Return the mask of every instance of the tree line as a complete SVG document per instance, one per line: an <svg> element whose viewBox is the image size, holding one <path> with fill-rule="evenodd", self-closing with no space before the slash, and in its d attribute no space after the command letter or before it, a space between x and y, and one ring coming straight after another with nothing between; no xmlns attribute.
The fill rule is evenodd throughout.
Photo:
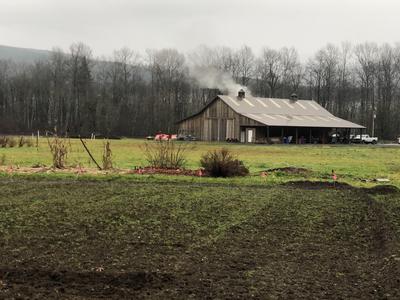
<svg viewBox="0 0 400 300"><path fill-rule="evenodd" d="M83 43L73 43L67 52L55 47L49 58L29 64L18 64L12 61L0 61L0 133L29 133L38 130L55 130L72 135L100 134L106 136L142 136L153 134L157 131L175 132L177 121L197 111L218 93L235 92L236 87L245 86L254 96L265 97L287 98L294 92L302 99L313 99L337 116L359 123L367 127L371 135L374 122L374 134L384 139L392 139L400 134L400 45L366 43L352 45L346 42L339 45L328 44L303 62L295 48L274 49L266 47L256 54L249 46L238 48L202 46L186 54L174 49L163 49L149 50L142 54L127 48L116 50L111 57L94 58L91 49Z"/></svg>

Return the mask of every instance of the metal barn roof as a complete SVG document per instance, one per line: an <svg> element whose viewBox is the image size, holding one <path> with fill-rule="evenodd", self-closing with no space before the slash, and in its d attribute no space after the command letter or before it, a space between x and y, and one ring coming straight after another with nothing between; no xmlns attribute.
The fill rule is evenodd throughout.
<svg viewBox="0 0 400 300"><path fill-rule="evenodd" d="M316 102L312 100L297 100L270 98L263 98L248 96L244 98L240 98L236 96L221 95L217 96L236 112L242 115L266 125L271 126L309 127L344 128L365 128L365 127L340 118L334 116Z"/></svg>

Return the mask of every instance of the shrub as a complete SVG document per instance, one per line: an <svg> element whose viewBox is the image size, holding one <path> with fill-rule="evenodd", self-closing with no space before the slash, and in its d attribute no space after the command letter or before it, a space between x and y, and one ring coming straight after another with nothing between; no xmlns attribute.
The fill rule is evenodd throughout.
<svg viewBox="0 0 400 300"><path fill-rule="evenodd" d="M219 150L210 151L203 155L200 161L201 165L210 176L215 177L223 177L244 176L248 175L249 171L247 167L239 160L228 150L228 149L224 148Z"/></svg>
<svg viewBox="0 0 400 300"><path fill-rule="evenodd" d="M27 147L33 147L34 145L34 141L33 139L29 137L30 138L25 138L25 143Z"/></svg>
<svg viewBox="0 0 400 300"><path fill-rule="evenodd" d="M19 139L18 143L18 147L23 147L25 143L25 140L24 136L21 136Z"/></svg>
<svg viewBox="0 0 400 300"><path fill-rule="evenodd" d="M103 170L108 170L113 168L113 165L112 160L113 160L112 156L112 152L110 146L110 142L108 141L104 143L103 148L103 155L102 159L103 165Z"/></svg>
<svg viewBox="0 0 400 300"><path fill-rule="evenodd" d="M17 140L13 137L8 137L7 139L7 143L8 147L12 148L16 146L17 144Z"/></svg>
<svg viewBox="0 0 400 300"><path fill-rule="evenodd" d="M3 136L1 137L0 138L0 147L5 148L7 145L7 139L8 141L7 137Z"/></svg>
<svg viewBox="0 0 400 300"><path fill-rule="evenodd" d="M68 151L67 143L64 139L59 137L55 134L51 140L48 137L48 143L52 156L53 166L54 168L58 168L60 169L65 168Z"/></svg>
<svg viewBox="0 0 400 300"><path fill-rule="evenodd" d="M8 136L1 136L0 139L0 148L3 148L10 147L10 148L18 146L18 147L22 147L25 145L29 146L27 147L32 147L34 144L33 139L22 136L18 138Z"/></svg>
<svg viewBox="0 0 400 300"><path fill-rule="evenodd" d="M174 169L183 168L186 163L186 152L188 149L188 144L171 141L154 141L152 142L147 142L141 147L144 154L145 158L151 167L157 168L168 169Z"/></svg>

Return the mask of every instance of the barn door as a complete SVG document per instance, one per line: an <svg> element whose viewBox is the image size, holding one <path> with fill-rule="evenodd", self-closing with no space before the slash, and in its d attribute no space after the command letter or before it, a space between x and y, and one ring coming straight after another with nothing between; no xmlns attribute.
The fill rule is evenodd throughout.
<svg viewBox="0 0 400 300"><path fill-rule="evenodd" d="M226 138L229 139L233 139L235 137L234 134L234 120L230 119L227 119L226 122Z"/></svg>
<svg viewBox="0 0 400 300"><path fill-rule="evenodd" d="M227 136L226 127L227 121L226 119L222 119L220 120L219 133L219 141L225 141L227 137L226 134Z"/></svg>
<svg viewBox="0 0 400 300"><path fill-rule="evenodd" d="M218 141L219 139L219 124L218 119L211 119L211 141Z"/></svg>
<svg viewBox="0 0 400 300"><path fill-rule="evenodd" d="M255 141L255 128L246 128L246 138L247 136L246 142L249 143L254 143Z"/></svg>
<svg viewBox="0 0 400 300"><path fill-rule="evenodd" d="M246 141L246 132L244 129L240 131L240 141L241 143L245 143Z"/></svg>

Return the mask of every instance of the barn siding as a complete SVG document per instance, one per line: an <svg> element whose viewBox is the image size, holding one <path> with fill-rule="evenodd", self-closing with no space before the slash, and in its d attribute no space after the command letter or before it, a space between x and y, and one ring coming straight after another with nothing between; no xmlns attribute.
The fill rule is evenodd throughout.
<svg viewBox="0 0 400 300"><path fill-rule="evenodd" d="M222 100L221 99L217 99L213 102L199 114L194 116L179 123L179 133L186 134L191 134L201 140L212 141L224 141L228 138L240 140L240 134L241 126L265 126L265 125L237 113Z"/></svg>
<svg viewBox="0 0 400 300"><path fill-rule="evenodd" d="M190 134L195 136L201 140L220 141L224 141L228 138L235 138L239 139L240 132L240 128L239 124L241 116L234 111L220 99L218 99L212 103L201 113L179 123L179 133L186 134Z"/></svg>

